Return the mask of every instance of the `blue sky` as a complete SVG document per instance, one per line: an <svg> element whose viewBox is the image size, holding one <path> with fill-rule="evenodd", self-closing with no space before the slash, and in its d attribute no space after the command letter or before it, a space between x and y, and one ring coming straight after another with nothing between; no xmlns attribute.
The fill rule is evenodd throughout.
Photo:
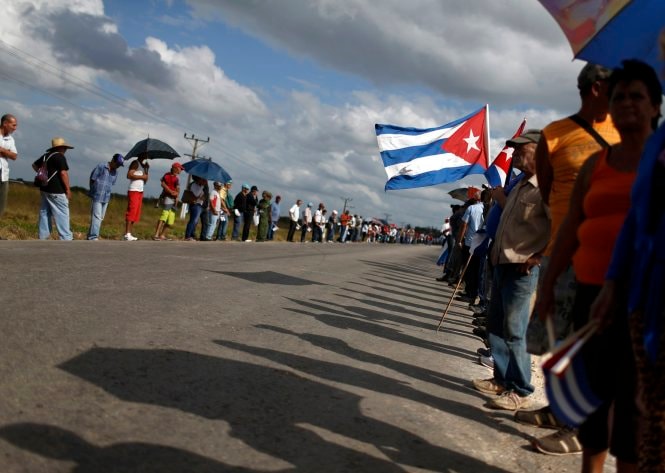
<svg viewBox="0 0 665 473"><path fill-rule="evenodd" d="M542 126L555 118L573 113L578 105L574 80L582 64L571 61L571 52L556 24L535 0L470 1L436 0L382 0L380 9L370 0L282 0L191 0L185 1L17 0L6 6L0 25L4 33L0 49L3 111L15 113L20 120L16 138L20 158L12 167L12 177L31 177L30 162L46 148L52 136L64 136L77 147L68 154L74 185L85 185L90 169L116 152L124 152L146 135L166 140L182 154L191 153L191 144L183 138L184 132L212 140L199 151L223 165L237 182L247 182L282 195L286 205L297 199L325 203L329 209L342 208L342 197L353 197L354 212L368 216L391 214L396 222L437 226L449 212L448 190L464 185L484 182L478 176L459 183L414 190L384 192L385 176L373 133L374 122L419 127L439 126L490 103L492 156L526 115L532 128ZM148 194L157 192L159 175L148 181ZM165 172L169 163L156 163L153 174ZM120 179L115 191L122 192L127 184Z"/></svg>

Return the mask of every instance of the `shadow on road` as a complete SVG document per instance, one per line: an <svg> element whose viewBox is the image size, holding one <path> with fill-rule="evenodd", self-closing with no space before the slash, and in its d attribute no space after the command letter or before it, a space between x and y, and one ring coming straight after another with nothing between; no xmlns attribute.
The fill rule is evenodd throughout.
<svg viewBox="0 0 665 473"><path fill-rule="evenodd" d="M210 272L230 276L246 280L253 283L287 285L297 286L318 285L325 285L325 284L284 274L271 271L251 272L230 272L224 271L204 270Z"/></svg>
<svg viewBox="0 0 665 473"><path fill-rule="evenodd" d="M400 323L394 321L391 328L384 323L380 323L369 316L358 313L349 312L345 306L340 310L330 307L328 302L323 302L319 304L309 301L286 298L290 301L311 310L309 311L297 308L290 308L286 307L283 309L294 313L309 316L329 326L346 330L354 330L391 341L440 352L470 360L474 360L478 357L474 352L461 348L454 347L437 342L431 341L406 334L399 330ZM451 330L444 327L443 332ZM385 313L380 315L385 319Z"/></svg>
<svg viewBox="0 0 665 473"><path fill-rule="evenodd" d="M230 427L230 434L257 450L292 464L297 471L310 472L368 471L387 472L402 472L414 467L440 471L447 468L463 471L499 472L503 471L456 451L434 445L411 432L364 415L360 408L362 396L303 377L294 372L221 357L215 357L178 350L154 350L94 348L60 365L61 369L96 385L122 400L176 409L205 418L226 421ZM283 362L319 366L316 371L333 370L341 379L364 374L344 366L333 366L293 355L222 341L226 346L280 358ZM389 383L374 376L374 382ZM182 465L182 471L196 471ZM338 443L324 437L342 439Z"/></svg>
<svg viewBox="0 0 665 473"><path fill-rule="evenodd" d="M44 457L62 461L70 461L76 463L71 473L180 473L184 472L207 473L262 473L258 470L231 466L197 454L176 448L153 444L137 442L127 443L119 443L104 447L98 447L88 442L73 432L51 425L32 423L17 423L0 427L0 437L18 447Z"/></svg>

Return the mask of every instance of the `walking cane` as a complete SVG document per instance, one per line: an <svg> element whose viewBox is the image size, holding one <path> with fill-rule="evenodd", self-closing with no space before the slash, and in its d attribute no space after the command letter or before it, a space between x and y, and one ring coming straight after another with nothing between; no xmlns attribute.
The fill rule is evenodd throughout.
<svg viewBox="0 0 665 473"><path fill-rule="evenodd" d="M459 289L464 277L464 276L474 252L470 252L469 256L464 266L457 284L446 306L436 330L438 333L443 322L448 312L454 298Z"/></svg>

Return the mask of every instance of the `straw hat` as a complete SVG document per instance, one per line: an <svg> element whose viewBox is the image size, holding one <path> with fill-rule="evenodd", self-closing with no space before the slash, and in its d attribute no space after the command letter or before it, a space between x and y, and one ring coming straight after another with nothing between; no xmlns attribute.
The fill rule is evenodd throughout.
<svg viewBox="0 0 665 473"><path fill-rule="evenodd" d="M51 151L57 148L62 148L73 149L74 147L70 145L66 142L64 138L58 137L54 137L52 140L51 144L51 148L47 149L47 151Z"/></svg>

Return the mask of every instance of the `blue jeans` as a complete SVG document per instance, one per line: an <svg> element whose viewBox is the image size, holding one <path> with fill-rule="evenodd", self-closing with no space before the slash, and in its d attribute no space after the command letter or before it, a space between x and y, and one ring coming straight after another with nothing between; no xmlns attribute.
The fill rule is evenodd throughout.
<svg viewBox="0 0 665 473"><path fill-rule="evenodd" d="M212 237L217 225L218 219L219 221L220 214L214 215L209 209L208 214L208 219L207 224L205 229L204 238L208 240L212 240Z"/></svg>
<svg viewBox="0 0 665 473"><path fill-rule="evenodd" d="M331 242L329 241L334 241L335 233L335 226L333 225L329 227L326 237L326 241Z"/></svg>
<svg viewBox="0 0 665 473"><path fill-rule="evenodd" d="M39 213L38 228L39 239L49 239L52 229L52 220L55 220L56 227L59 235L60 240L72 240L73 236L70 228L69 207L69 203L66 194L54 194L41 192L41 201Z"/></svg>
<svg viewBox="0 0 665 473"><path fill-rule="evenodd" d="M226 214L222 213L223 214L220 214L218 230L217 231L217 240L224 240L226 239L228 223L230 216Z"/></svg>
<svg viewBox="0 0 665 473"><path fill-rule="evenodd" d="M492 294L489 311L488 326L489 341L494 361L494 380L509 390L513 390L522 397L534 393L534 388L531 384L531 358L526 349L526 332L536 291L540 267L534 265L529 274L519 273L520 264L500 264L495 267Z"/></svg>
<svg viewBox="0 0 665 473"><path fill-rule="evenodd" d="M94 240L98 239L100 230L101 224L105 216L106 211L108 206L108 202L105 203L101 202L97 202L93 201L91 205L91 221L87 237L88 240Z"/></svg>
<svg viewBox="0 0 665 473"><path fill-rule="evenodd" d="M232 239L234 240L238 239L241 231L241 226L242 228L243 224L242 212L240 216L236 216L234 212L234 223L232 233Z"/></svg>
<svg viewBox="0 0 665 473"><path fill-rule="evenodd" d="M189 211L190 215L188 223L186 227L185 238L194 238L194 234L200 217L203 209L202 205L198 204L194 204L190 206Z"/></svg>

